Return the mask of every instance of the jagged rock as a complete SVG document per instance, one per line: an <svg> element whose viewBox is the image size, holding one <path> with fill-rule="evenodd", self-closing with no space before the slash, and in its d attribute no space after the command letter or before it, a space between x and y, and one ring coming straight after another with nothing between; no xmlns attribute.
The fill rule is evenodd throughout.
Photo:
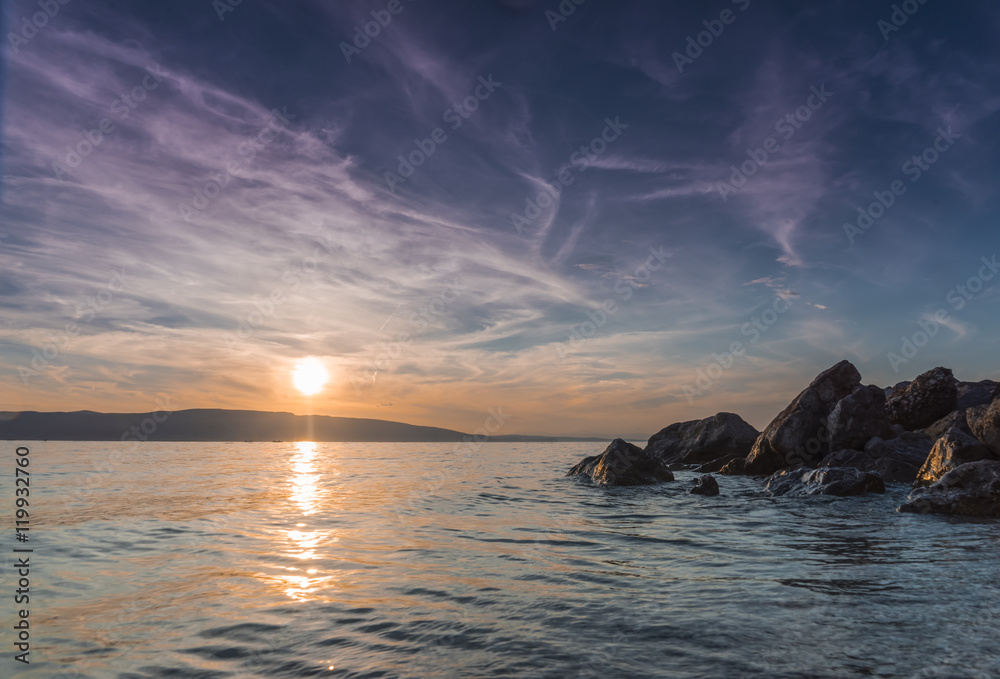
<svg viewBox="0 0 1000 679"><path fill-rule="evenodd" d="M930 486L918 488L912 491L904 504L897 509L901 512L926 513L934 513L968 516L1000 517L1000 462L992 461L979 461L964 464L950 471Z"/></svg>
<svg viewBox="0 0 1000 679"><path fill-rule="evenodd" d="M828 418L828 424L830 440L828 450L833 451L844 449L860 449L875 436L884 439L891 438L894 434L886 412L884 389L872 385L859 387L836 403Z"/></svg>
<svg viewBox="0 0 1000 679"><path fill-rule="evenodd" d="M650 438L644 452L649 456L657 458L668 464L704 464L723 457L747 457L759 433L756 429L736 414L723 412L704 419L672 424Z"/></svg>
<svg viewBox="0 0 1000 679"><path fill-rule="evenodd" d="M973 435L989 447L992 452L1000 457L1000 399L994 399L991 404L978 406L967 411L967 418Z"/></svg>
<svg viewBox="0 0 1000 679"><path fill-rule="evenodd" d="M957 399L956 410L965 410L982 405L987 405L991 403L1000 389L1000 384L992 380L985 380L978 382L958 382L957 387Z"/></svg>
<svg viewBox="0 0 1000 679"><path fill-rule="evenodd" d="M661 481L673 481L675 476L659 460L650 458L640 448L621 439L615 439L601 455L588 457L570 469L566 476L588 475L595 484L611 486L629 486L654 484Z"/></svg>
<svg viewBox="0 0 1000 679"><path fill-rule="evenodd" d="M927 486L933 484L948 472L966 463L983 460L1000 461L1000 456L995 455L984 443L957 429L953 429L937 440L919 472L914 483L915 486Z"/></svg>
<svg viewBox="0 0 1000 679"><path fill-rule="evenodd" d="M957 383L951 370L943 367L937 367L920 375L905 387L897 386L887 400L886 407L890 421L904 426L909 432L927 427L956 409L958 391Z"/></svg>
<svg viewBox="0 0 1000 679"><path fill-rule="evenodd" d="M767 479L765 493L776 496L806 496L817 495L854 496L870 492L885 493L884 481L877 473L865 472L852 468L824 468L814 469L802 467L793 470L783 470L775 473Z"/></svg>
<svg viewBox="0 0 1000 679"><path fill-rule="evenodd" d="M696 479L696 484L690 491L691 494L697 494L711 496L719 495L720 493L719 487L715 478L710 474L706 474Z"/></svg>
<svg viewBox="0 0 1000 679"><path fill-rule="evenodd" d="M957 410L920 431L926 434L935 441L952 429L957 429L968 434L972 433L967 419L966 410Z"/></svg>
<svg viewBox="0 0 1000 679"><path fill-rule="evenodd" d="M768 475L781 468L797 464L818 462L828 448L825 443L828 439L827 419L837 403L860 386L860 374L850 362L845 360L824 371L773 420L755 442L750 454L742 466L736 464L735 460L724 467L721 473L741 473L757 475Z"/></svg>

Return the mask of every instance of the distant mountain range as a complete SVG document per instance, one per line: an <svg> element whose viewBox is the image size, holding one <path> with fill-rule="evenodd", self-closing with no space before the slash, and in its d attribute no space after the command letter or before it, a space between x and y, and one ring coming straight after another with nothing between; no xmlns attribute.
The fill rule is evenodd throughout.
<svg viewBox="0 0 1000 679"><path fill-rule="evenodd" d="M460 442L472 436L458 431L382 420L319 416L304 416L280 412L210 409L191 409L172 412L122 413L101 413L90 411L62 412L0 412L0 439L23 441L33 440L108 441L130 440L171 441L297 441L350 442ZM587 438L509 435L489 437L492 442L514 442L607 441L603 438Z"/></svg>

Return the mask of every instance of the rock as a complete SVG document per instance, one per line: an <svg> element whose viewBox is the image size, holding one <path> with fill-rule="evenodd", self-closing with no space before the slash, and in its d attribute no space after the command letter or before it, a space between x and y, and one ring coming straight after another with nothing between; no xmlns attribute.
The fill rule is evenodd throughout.
<svg viewBox="0 0 1000 679"><path fill-rule="evenodd" d="M845 360L824 371L777 416L757 439L742 469L744 474L766 475L793 464L818 462L828 448L824 442L828 435L827 418L838 402L856 390L860 385L860 374L850 362ZM726 472L724 467L721 473L740 473L734 471Z"/></svg>
<svg viewBox="0 0 1000 679"><path fill-rule="evenodd" d="M909 432L927 427L956 409L958 391L957 383L951 370L943 367L937 367L922 374L906 386L901 388L897 385L888 399L886 405L890 421L904 426Z"/></svg>
<svg viewBox="0 0 1000 679"><path fill-rule="evenodd" d="M885 483L899 483L912 484L933 446L930 438L926 434L907 432L896 438L887 441L877 437L868 442L864 450L845 449L836 451L820 460L819 467L850 467L862 471L878 473Z"/></svg>
<svg viewBox="0 0 1000 679"><path fill-rule="evenodd" d="M991 404L978 406L967 411L967 418L973 435L989 447L994 454L1000 456L1000 399L994 399Z"/></svg>
<svg viewBox="0 0 1000 679"><path fill-rule="evenodd" d="M842 449L861 449L871 438L878 437L883 439L892 438L894 434L886 412L884 390L874 385L859 386L835 405L828 418L828 425L830 436L829 450L834 451Z"/></svg>
<svg viewBox="0 0 1000 679"><path fill-rule="evenodd" d="M963 411L977 406L990 404L994 399L1000 386L998 383L992 380L985 380L978 382L957 382L957 399L956 410Z"/></svg>
<svg viewBox="0 0 1000 679"><path fill-rule="evenodd" d="M870 467L861 469L878 473L885 482L912 484L933 446L933 440L924 433L904 432L892 440L873 439L866 444L864 451L873 461Z"/></svg>
<svg viewBox="0 0 1000 679"><path fill-rule="evenodd" d="M719 471L720 474L727 475L743 475L748 473L746 470L747 458L735 458L723 466Z"/></svg>
<svg viewBox="0 0 1000 679"><path fill-rule="evenodd" d="M936 441L933 448L927 457L914 482L914 486L928 486L937 481L947 473L964 464L982 460L1000 461L1000 456L995 455L984 443L957 429L952 429Z"/></svg>
<svg viewBox="0 0 1000 679"><path fill-rule="evenodd" d="M760 433L736 414L723 412L704 419L672 424L650 438L644 452L649 456L657 458L668 464L704 464L723 457L746 457Z"/></svg>
<svg viewBox="0 0 1000 679"><path fill-rule="evenodd" d="M930 486L918 488L912 491L904 504L897 509L901 512L946 514L966 516L1000 517L1000 462L990 461L979 461L964 464L950 471Z"/></svg>
<svg viewBox="0 0 1000 679"><path fill-rule="evenodd" d="M659 460L650 458L640 448L621 439L615 439L601 455L588 457L570 469L566 476L588 475L595 484L610 486L629 486L654 484L661 481L672 481L675 477Z"/></svg>
<svg viewBox="0 0 1000 679"><path fill-rule="evenodd" d="M718 472L722 469L729 463L736 459L745 459L745 457L743 456L733 454L721 457L701 465L694 470L700 473L713 473Z"/></svg>
<svg viewBox="0 0 1000 679"><path fill-rule="evenodd" d="M770 476L767 480L765 492L774 496L792 496L796 497L816 495L855 496L870 492L885 493L885 487L882 479L877 473L860 471L853 468L827 468L811 469L804 466L793 470L782 470Z"/></svg>
<svg viewBox="0 0 1000 679"><path fill-rule="evenodd" d="M710 474L706 474L696 479L696 484L690 491L691 494L697 494L709 496L714 496L720 494L719 486L715 478Z"/></svg>
<svg viewBox="0 0 1000 679"><path fill-rule="evenodd" d="M968 434L972 434L966 415L967 410L957 410L920 431L926 434L935 441L952 429L958 429Z"/></svg>

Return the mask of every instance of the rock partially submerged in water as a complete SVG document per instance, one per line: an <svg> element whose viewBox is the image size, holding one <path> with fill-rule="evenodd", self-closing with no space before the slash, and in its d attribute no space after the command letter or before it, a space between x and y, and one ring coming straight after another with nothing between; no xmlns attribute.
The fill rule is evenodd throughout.
<svg viewBox="0 0 1000 679"><path fill-rule="evenodd" d="M721 473L736 474L769 475L782 468L797 464L807 463L816 464L824 451L824 438L828 437L827 420L837 403L855 391L861 384L860 372L848 361L844 360L821 373L772 421L756 441L745 462L735 460L722 469Z"/></svg>
<svg viewBox="0 0 1000 679"><path fill-rule="evenodd" d="M599 455L586 458L569 470L566 476L587 475L595 484L609 486L626 486L647 485L674 480L674 476L660 460L650 457L639 447L620 439L616 439Z"/></svg>
<svg viewBox="0 0 1000 679"><path fill-rule="evenodd" d="M881 476L884 482L912 484L933 446L931 438L924 433L904 432L898 436L889 440L876 437L872 439L864 446L864 450L838 450L828 455L820 461L819 467L852 467L861 471L875 472Z"/></svg>
<svg viewBox="0 0 1000 679"><path fill-rule="evenodd" d="M703 464L726 458L747 457L760 433L737 414L722 412L704 419L671 424L650 438L645 449L646 455L659 459L667 464Z"/></svg>
<svg viewBox="0 0 1000 679"><path fill-rule="evenodd" d="M1000 461L1000 456L995 455L990 448L979 440L957 429L952 429L936 441L933 448L927 457L914 482L914 486L928 486L936 482L949 472L967 463L983 460Z"/></svg>
<svg viewBox="0 0 1000 679"><path fill-rule="evenodd" d="M696 494L710 496L715 496L720 494L720 490L716 479L710 474L706 474L696 479L696 485L690 490L690 494Z"/></svg>
<svg viewBox="0 0 1000 679"><path fill-rule="evenodd" d="M853 468L825 468L815 469L802 467L792 470L782 470L770 476L766 483L765 492L770 495L799 497L816 495L853 496L869 493L885 493L885 487L882 479L877 473L860 471Z"/></svg>
<svg viewBox="0 0 1000 679"><path fill-rule="evenodd" d="M918 488L911 492L906 502L897 509L901 512L946 514L965 516L1000 517L1000 461L980 461L964 464L950 471L930 486Z"/></svg>
<svg viewBox="0 0 1000 679"><path fill-rule="evenodd" d="M920 375L905 386L897 386L885 403L890 419L893 423L902 425L906 430L911 431L927 427L956 410L958 399L958 383L950 369L937 367Z"/></svg>

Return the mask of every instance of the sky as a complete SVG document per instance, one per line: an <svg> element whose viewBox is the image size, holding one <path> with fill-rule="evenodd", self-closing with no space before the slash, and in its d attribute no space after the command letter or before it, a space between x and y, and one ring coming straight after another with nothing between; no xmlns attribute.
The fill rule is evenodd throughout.
<svg viewBox="0 0 1000 679"><path fill-rule="evenodd" d="M821 370L848 358L868 383L888 386L943 364L964 380L998 379L1000 156L1000 8L994 3L718 0L711 2L431 0L94 2L16 1L5 4L0 235L0 409L125 412L205 407L252 409L376 418L474 431L500 411L500 433L647 437L669 424L729 410L761 429ZM325 363L332 378L322 393L307 398L291 384L295 364L310 355Z"/></svg>

